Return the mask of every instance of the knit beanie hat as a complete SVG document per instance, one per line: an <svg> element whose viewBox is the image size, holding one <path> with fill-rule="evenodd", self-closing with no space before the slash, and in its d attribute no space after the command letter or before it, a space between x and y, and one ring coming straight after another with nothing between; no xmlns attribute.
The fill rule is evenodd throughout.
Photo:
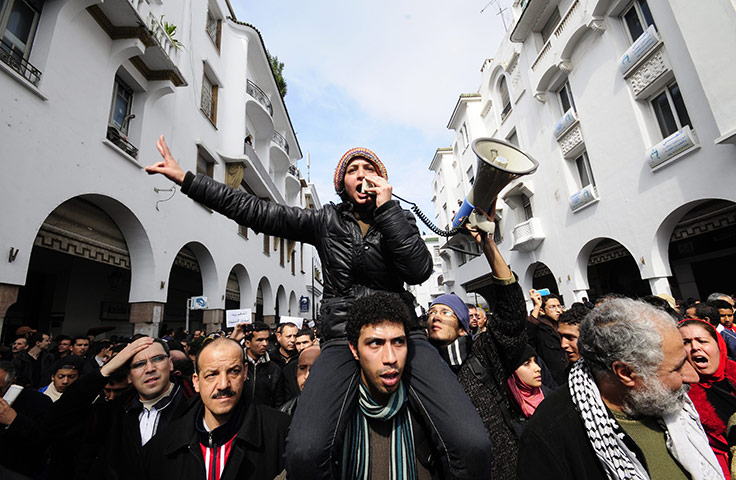
<svg viewBox="0 0 736 480"><path fill-rule="evenodd" d="M456 295L452 294L445 294L438 297L431 303L430 308L437 304L446 305L454 312L463 328L470 334L469 317L469 310L465 303Z"/></svg>
<svg viewBox="0 0 736 480"><path fill-rule="evenodd" d="M516 360L514 364L515 365L514 369L517 369L525 363L529 358L533 357L537 357L537 354L534 348L528 344L526 344L524 349L520 355Z"/></svg>
<svg viewBox="0 0 736 480"><path fill-rule="evenodd" d="M374 152L365 148L358 147L348 150L339 161L334 174L334 184L335 190L339 195L344 189L343 183L347 167L352 160L356 158L362 158L369 162L375 167L377 174L385 179L388 179L386 168Z"/></svg>

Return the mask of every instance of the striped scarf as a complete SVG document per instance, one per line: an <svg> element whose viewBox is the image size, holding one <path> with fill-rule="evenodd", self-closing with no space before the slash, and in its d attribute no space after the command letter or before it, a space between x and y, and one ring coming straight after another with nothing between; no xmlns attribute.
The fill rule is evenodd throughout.
<svg viewBox="0 0 736 480"><path fill-rule="evenodd" d="M368 480L372 477L370 470L371 466L370 429L368 423L368 418L380 421L393 420L390 442L391 455L390 462L390 480L415 480L417 476L412 424L408 408L404 408L407 400L406 390L400 381L398 390L392 394L385 406L378 405L371 397L366 385L361 381L359 407L353 420L348 424L343 449L342 480Z"/></svg>

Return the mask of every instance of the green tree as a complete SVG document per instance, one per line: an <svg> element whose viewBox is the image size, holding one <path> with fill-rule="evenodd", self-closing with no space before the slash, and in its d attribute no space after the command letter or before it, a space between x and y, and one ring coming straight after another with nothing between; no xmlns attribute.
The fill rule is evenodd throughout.
<svg viewBox="0 0 736 480"><path fill-rule="evenodd" d="M287 90L287 84L283 76L284 63L279 61L277 56L271 56L269 53L268 56L273 73L276 80L277 87L282 98L286 96Z"/></svg>

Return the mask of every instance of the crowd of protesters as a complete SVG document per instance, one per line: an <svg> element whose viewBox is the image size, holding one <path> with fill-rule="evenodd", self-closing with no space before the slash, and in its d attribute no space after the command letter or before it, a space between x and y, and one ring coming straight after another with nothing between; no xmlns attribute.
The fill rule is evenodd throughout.
<svg viewBox="0 0 736 480"><path fill-rule="evenodd" d="M317 331L286 322L273 327L258 321L218 333L163 331L159 338L137 335L130 337L56 336L21 326L0 364L0 478L6 479L386 479L730 479L736 440L736 371L733 297L716 292L703 301L676 302L666 295L632 299L614 294L564 307L562 297L530 290L530 310L518 279L501 255L491 235L471 231L489 264L494 303L491 313L452 294L438 296L423 315L404 285L424 282L431 272L431 259L411 215L392 200L384 164L368 149L352 149L341 158L335 173L335 189L344 202L313 211L275 204L180 169L161 137L157 145L164 160L145 169L173 180L189 197L258 231L315 245L325 268L325 289Z"/></svg>

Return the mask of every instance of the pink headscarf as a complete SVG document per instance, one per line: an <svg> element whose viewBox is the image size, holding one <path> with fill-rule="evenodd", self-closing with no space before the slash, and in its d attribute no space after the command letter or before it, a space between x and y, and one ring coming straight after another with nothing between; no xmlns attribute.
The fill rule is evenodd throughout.
<svg viewBox="0 0 736 480"><path fill-rule="evenodd" d="M538 406L544 398L544 395L540 387L531 387L527 385L521 380L515 371L514 374L507 379L507 385L516 402L520 407L524 415L528 418L532 416Z"/></svg>

